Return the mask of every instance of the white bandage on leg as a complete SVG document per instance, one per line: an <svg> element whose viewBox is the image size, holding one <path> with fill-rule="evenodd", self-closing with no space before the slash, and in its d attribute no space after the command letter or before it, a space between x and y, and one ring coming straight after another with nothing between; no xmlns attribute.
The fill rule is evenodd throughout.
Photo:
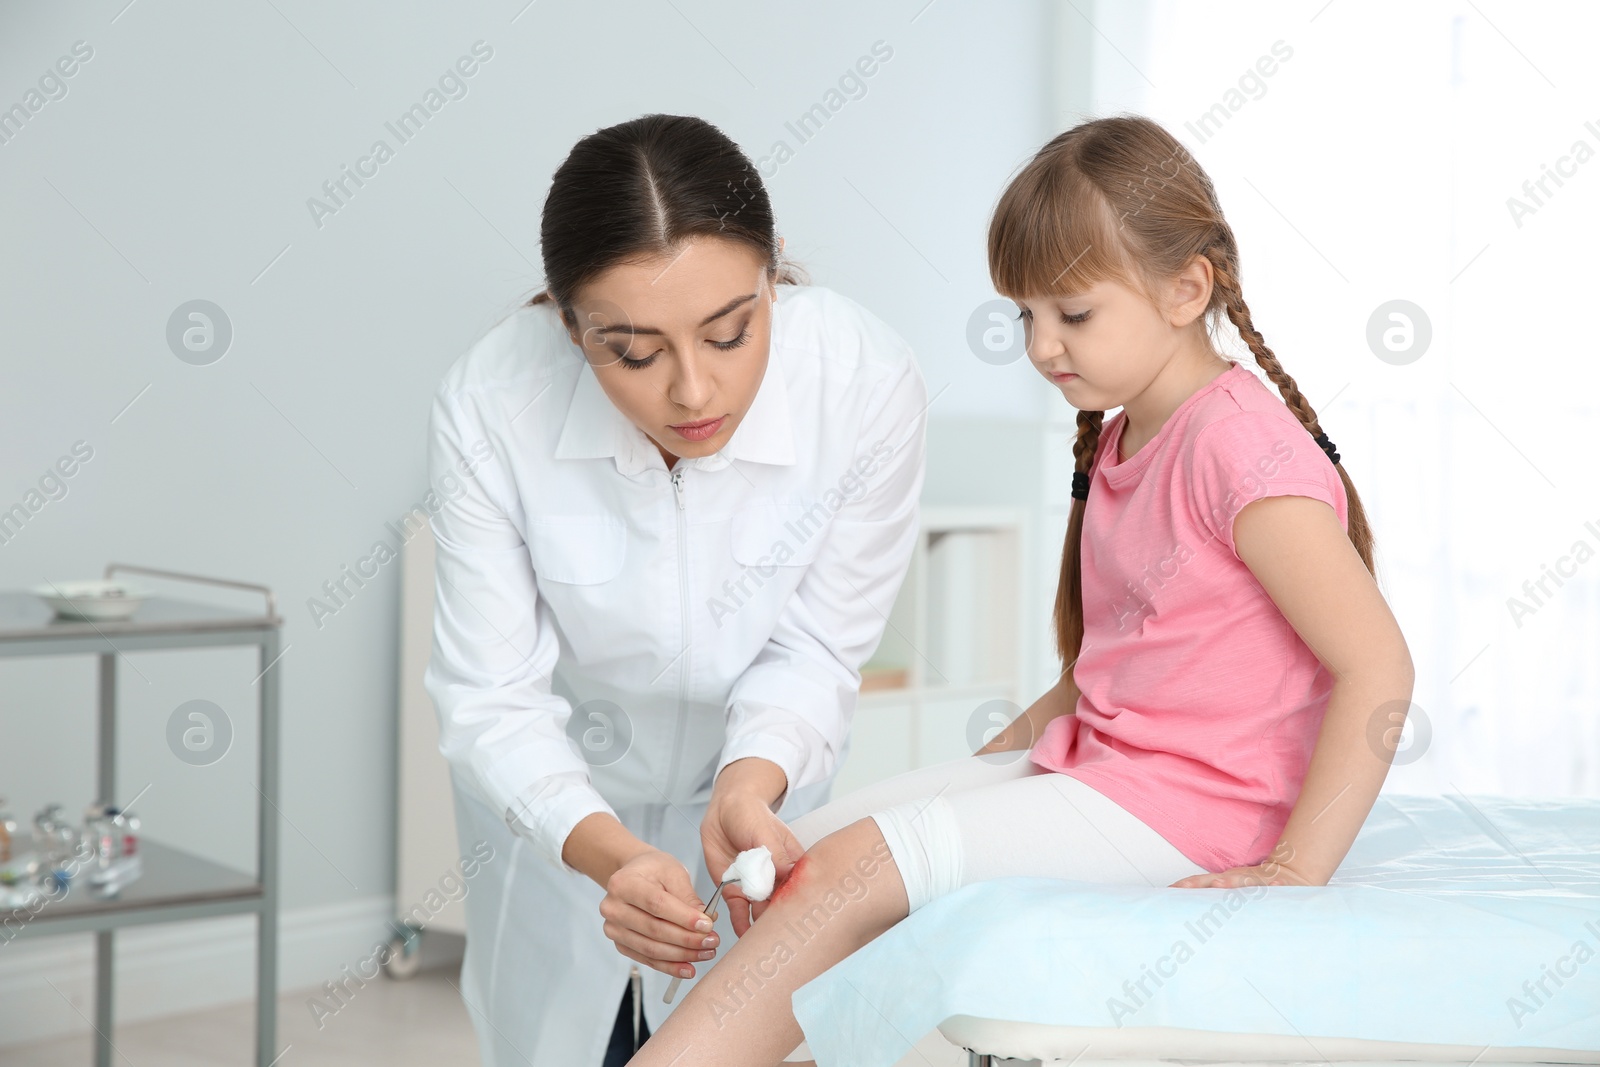
<svg viewBox="0 0 1600 1067"><path fill-rule="evenodd" d="M953 891L962 884L963 860L961 841L954 813L944 795L936 795L894 805L871 815L881 831L904 884L911 913L937 897Z"/></svg>

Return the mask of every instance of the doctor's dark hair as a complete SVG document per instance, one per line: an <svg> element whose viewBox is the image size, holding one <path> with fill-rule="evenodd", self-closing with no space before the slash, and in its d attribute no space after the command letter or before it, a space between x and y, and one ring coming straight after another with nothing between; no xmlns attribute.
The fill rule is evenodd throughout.
<svg viewBox="0 0 1600 1067"><path fill-rule="evenodd" d="M1152 300L1159 286L1199 255L1209 260L1214 273L1210 302L1200 320L1214 337L1225 314L1311 438L1323 433L1318 416L1254 325L1242 294L1240 256L1233 231L1225 219L1210 178L1183 145L1158 123L1138 115L1120 115L1081 123L1050 140L1014 177L998 201L987 236L988 265L996 292L1014 298L1080 293L1102 280L1116 280ZM1083 513L1094 497L1074 498L1065 540L1054 614L1055 637L1065 672L1080 655L1084 630L1080 566ZM1334 464L1347 495L1347 533L1369 573L1374 573L1372 532L1358 495L1344 467ZM1078 411L1074 470L1088 474L1098 449L1104 411Z"/></svg>
<svg viewBox="0 0 1600 1067"><path fill-rule="evenodd" d="M640 258L671 253L685 240L697 237L720 237L743 242L759 253L777 283L805 284L803 272L782 259L770 201L757 168L736 144L714 125L698 117L650 114L599 130L579 140L556 171L541 214L541 245L547 288L528 301L528 305L553 302L568 319L579 288L613 265Z"/></svg>

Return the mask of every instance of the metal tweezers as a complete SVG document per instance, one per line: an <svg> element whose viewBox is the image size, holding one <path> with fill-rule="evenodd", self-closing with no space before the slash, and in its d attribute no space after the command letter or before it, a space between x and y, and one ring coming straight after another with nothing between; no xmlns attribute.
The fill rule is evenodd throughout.
<svg viewBox="0 0 1600 1067"><path fill-rule="evenodd" d="M714 923L718 914L717 908L724 886L739 879L729 879L718 884L705 910L708 917ZM664 1003L671 1004L684 978L680 975L674 977L667 988L663 999Z"/></svg>

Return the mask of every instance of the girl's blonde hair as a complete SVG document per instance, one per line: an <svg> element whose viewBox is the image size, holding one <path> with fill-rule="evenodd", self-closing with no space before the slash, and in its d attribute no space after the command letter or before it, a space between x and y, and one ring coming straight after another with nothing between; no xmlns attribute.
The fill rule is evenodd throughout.
<svg viewBox="0 0 1600 1067"><path fill-rule="evenodd" d="M1014 298L1080 293L1102 280L1115 280L1149 296L1199 254L1213 267L1214 287L1203 318L1213 332L1225 313L1310 436L1323 433L1317 415L1252 323L1242 292L1238 248L1208 176L1181 143L1158 123L1137 115L1121 115L1085 122L1061 134L1042 147L1009 184L998 202L988 233L988 263L995 291ZM1080 556L1084 500L1074 498L1064 545L1054 615L1056 645L1066 671L1076 662L1083 641L1083 617ZM1345 469L1335 465L1347 493L1347 533L1369 573L1373 573L1373 539L1362 504ZM1078 411L1074 470L1087 473L1097 452L1104 411Z"/></svg>

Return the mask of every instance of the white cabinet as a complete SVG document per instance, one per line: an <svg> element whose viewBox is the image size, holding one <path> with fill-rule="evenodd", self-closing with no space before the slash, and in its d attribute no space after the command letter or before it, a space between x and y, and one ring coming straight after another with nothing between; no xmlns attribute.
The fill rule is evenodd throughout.
<svg viewBox="0 0 1600 1067"><path fill-rule="evenodd" d="M877 650L863 668L863 685L852 726L850 745L832 791L835 796L907 770L973 753L1033 699L1027 694L1025 642L1034 638L1025 625L1024 566L1029 557L1028 515L1020 509L923 507L919 536L906 577Z"/></svg>

